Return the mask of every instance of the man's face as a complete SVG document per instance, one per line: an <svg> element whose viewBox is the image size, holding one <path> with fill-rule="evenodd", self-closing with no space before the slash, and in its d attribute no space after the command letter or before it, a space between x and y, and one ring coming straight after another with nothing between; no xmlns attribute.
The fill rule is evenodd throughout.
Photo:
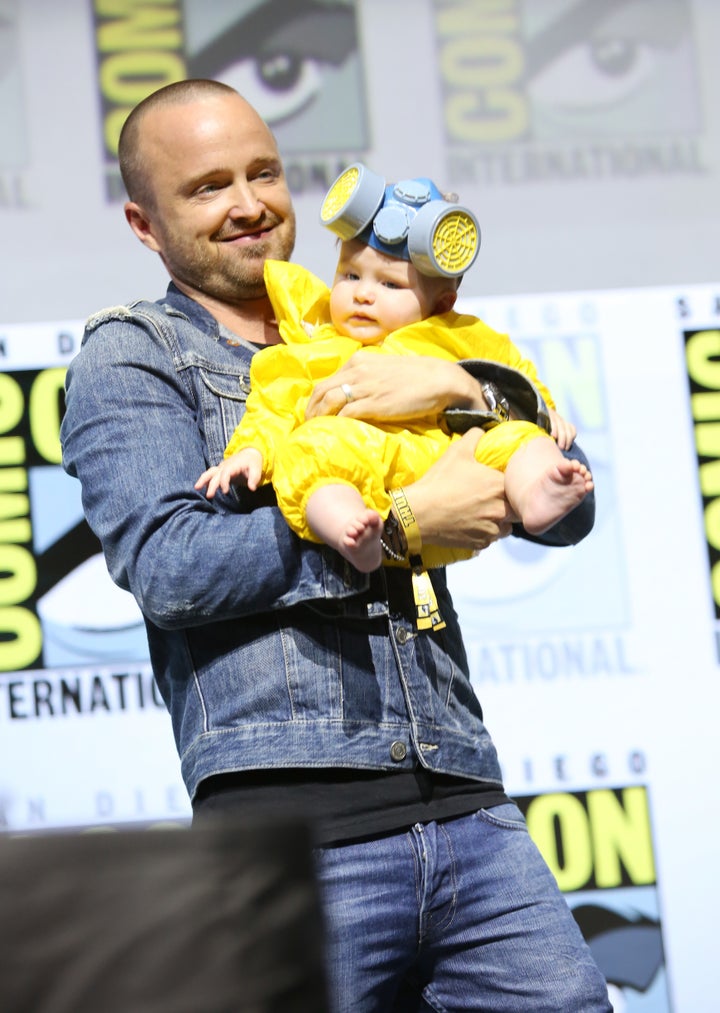
<svg viewBox="0 0 720 1013"><path fill-rule="evenodd" d="M173 280L185 293L233 305L264 296L263 267L266 258L288 260L295 242L295 217L280 158L272 134L257 114L240 96L229 95L153 110L142 123L142 152L153 198L151 205L140 209L148 227L142 242L160 254Z"/></svg>

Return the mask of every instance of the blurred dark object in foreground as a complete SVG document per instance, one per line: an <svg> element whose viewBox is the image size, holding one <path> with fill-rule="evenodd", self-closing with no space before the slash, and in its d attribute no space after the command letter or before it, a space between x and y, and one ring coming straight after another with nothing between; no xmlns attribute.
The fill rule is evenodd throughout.
<svg viewBox="0 0 720 1013"><path fill-rule="evenodd" d="M5 1013L317 1013L327 1011L320 913L313 872L309 832L297 823L243 825L221 822L192 829L149 829L0 838L0 1009Z"/></svg>

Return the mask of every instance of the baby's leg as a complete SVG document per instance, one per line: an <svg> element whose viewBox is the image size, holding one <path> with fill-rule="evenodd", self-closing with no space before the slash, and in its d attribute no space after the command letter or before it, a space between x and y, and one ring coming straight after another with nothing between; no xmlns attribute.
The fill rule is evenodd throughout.
<svg viewBox="0 0 720 1013"><path fill-rule="evenodd" d="M315 535L342 555L361 572L370 572L381 566L382 558L381 536L383 525L380 515L374 510L367 508L358 490L344 483L321 485L308 497L306 508L306 517L308 525Z"/></svg>
<svg viewBox="0 0 720 1013"><path fill-rule="evenodd" d="M505 472L505 489L508 502L528 533L538 536L546 531L576 507L593 488L592 477L586 466L577 460L565 458L551 438L540 436L524 444L516 450L508 462Z"/></svg>

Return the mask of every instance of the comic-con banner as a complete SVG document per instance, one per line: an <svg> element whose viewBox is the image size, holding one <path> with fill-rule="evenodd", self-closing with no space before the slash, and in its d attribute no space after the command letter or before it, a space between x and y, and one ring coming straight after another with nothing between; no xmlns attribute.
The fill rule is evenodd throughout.
<svg viewBox="0 0 720 1013"><path fill-rule="evenodd" d="M56 526L58 497L53 494L51 478L60 463L58 432L62 409L62 395L65 371L62 367L0 373L0 552L0 672L41 666L45 664L44 641L40 618L40 604L64 576L61 570L86 556L86 543L72 538L79 526L70 532L50 531Z"/></svg>
<svg viewBox="0 0 720 1013"><path fill-rule="evenodd" d="M685 350L700 492L702 498L704 525L710 575L710 583L716 627L717 653L720 662L720 328L689 329L684 332ZM720 324L720 296L716 308L716 316Z"/></svg>
<svg viewBox="0 0 720 1013"><path fill-rule="evenodd" d="M107 197L110 202L125 199L117 164L118 137L126 116L137 103L160 87L187 78L211 78L228 84L243 94L272 128L285 161L289 184L295 193L310 188L324 193L344 164L339 155L324 157L329 148L336 153L363 151L367 146L367 118L364 102L365 89L359 60L356 0L247 0L209 4L204 0L93 0L95 48Z"/></svg>
<svg viewBox="0 0 720 1013"><path fill-rule="evenodd" d="M702 108L691 0L653 4L619 0L597 4L569 4L564 0L431 0L436 62L425 70L435 79L441 96L448 182L455 184L508 185L532 182L695 175L704 173L706 157L701 148ZM348 155L361 155L370 145L356 0L239 0L221 5L189 0L92 0L95 50L107 197L110 201L124 198L117 166L117 142L124 119L134 105L159 87L191 76L223 80L245 95L276 132L293 192L327 188ZM330 149L335 153L328 161L319 156Z"/></svg>
<svg viewBox="0 0 720 1013"><path fill-rule="evenodd" d="M148 656L141 618L132 598L112 585L102 560L99 545L84 520L78 485L62 471L59 431L64 405L65 365L50 365L43 368L6 368L0 375L0 673L113 660L144 660ZM36 357L43 344L55 359L69 358L79 345L78 324L66 328L17 326L0 338L0 354L9 366L14 357L22 362L30 350ZM28 710L63 708L72 698L90 701L101 693L98 682L83 691L84 679L79 676L65 682L59 694L43 679L36 684L32 706L20 691L8 689L8 713L10 718L26 716Z"/></svg>
<svg viewBox="0 0 720 1013"><path fill-rule="evenodd" d="M488 688L584 682L631 679L638 666L633 646L629 579L613 461L613 418L608 396L609 377L605 356L608 326L602 301L589 295L565 300L553 296L527 305L525 312L518 312L518 302L499 313L484 300L471 300L467 307L501 331L508 332L527 357L534 361L561 414L577 427L579 444L590 459L596 490L596 518L592 535L579 546L560 550L517 538L505 539L474 559L450 569L449 579L466 637L472 677L481 698ZM592 572L603 576L597 581L587 579Z"/></svg>
<svg viewBox="0 0 720 1013"><path fill-rule="evenodd" d="M132 597L112 584L97 541L84 520L79 484L62 471L59 432L64 406L64 383L67 365L81 345L81 321L0 327L0 657L0 829L36 830L117 820L128 822L147 817L187 817L188 804L174 754L167 715L152 676L142 618Z"/></svg>
<svg viewBox="0 0 720 1013"><path fill-rule="evenodd" d="M493 730L502 734L506 698L533 693L540 702L570 687L593 713L601 700L637 692L649 674L668 678L684 645L670 643L673 627L666 627L664 640L643 623L666 607L666 592L632 556L643 536L630 517L639 497L618 492L630 454L626 448L624 428L664 423L667 398L674 404L674 416L661 448L688 479L675 485L672 515L691 516L693 504L704 509L708 571L685 576L682 605L699 625L693 642L714 644L718 597L715 444L720 305L716 288L698 287L677 291L667 289L471 301L462 305L513 336L535 363L562 411L578 428L578 439L591 461L597 492L596 524L591 536L575 548L551 549L515 538L506 539L472 560L450 567L449 578L465 634L472 680L481 699L501 700ZM143 621L133 598L110 581L98 544L83 518L79 484L62 471L59 439L65 369L79 347L82 325L77 322L0 327L0 717L0 748L7 744L10 727L20 743L31 726L73 721L80 736L97 720L110 721L119 734L145 715L165 716L149 669ZM522 746L503 751L508 781L530 789L539 783L527 777L526 742L532 756L535 727L530 723ZM603 761L615 777L643 772L634 759L638 742L628 740ZM647 463L642 486L653 512L663 505L664 475ZM648 361L663 398L637 398L647 387ZM692 523L681 528L690 545L702 543ZM591 760L572 761L582 777L595 772ZM23 768L19 766L9 780L23 782ZM687 617L678 626L690 630Z"/></svg>
<svg viewBox="0 0 720 1013"><path fill-rule="evenodd" d="M616 787L603 787L571 792L560 790L534 795L514 796L526 818L528 829L565 896L576 921L608 983L614 1010L618 1013L671 1013L673 1008L669 994L660 890L656 877L655 844L647 787L639 783ZM150 830L159 825L187 826L189 821L171 787L163 786L157 795L164 798L167 811L162 821L146 817L146 806L152 792L135 788L128 797L133 817L119 822L121 795L109 784L93 793L95 820L71 829L92 831L102 827L107 832L129 826ZM37 821L42 813L42 799L35 798L29 812ZM0 827L11 810L0 796Z"/></svg>
<svg viewBox="0 0 720 1013"><path fill-rule="evenodd" d="M650 1013L669 1013L671 1008L664 954L661 907L656 876L654 839L647 786L630 785L619 788L604 788L578 792L558 792L515 798L527 820L529 831L551 869L596 960L609 985L614 1010L624 1013L640 1010Z"/></svg>
<svg viewBox="0 0 720 1013"><path fill-rule="evenodd" d="M717 682L716 502L717 365L720 361L720 284L674 288L555 294L465 301L459 306L509 334L534 361L590 459L596 484L596 525L581 545L555 550L511 537L447 571L467 644L471 676L499 749L507 790L521 801L533 833L613 989L617 1009L670 1011L661 902L670 894L677 908L678 886L657 881L656 864L667 868L685 861L686 842L668 819L666 779L678 770L667 754L668 721L657 721L656 702L677 699L678 679L693 687L685 719L672 732L677 749L695 751L713 740L711 708L697 705ZM152 677L141 616L131 596L115 587L83 518L79 484L62 471L59 440L65 370L80 344L82 324L62 321L54 324L0 326L0 829L10 832L187 822L190 813L168 719ZM717 764L694 765L692 777L711 786ZM650 821L649 800L664 796L664 804Z"/></svg>
<svg viewBox="0 0 720 1013"><path fill-rule="evenodd" d="M591 461L596 487L596 522L591 536L575 548L559 550L512 538L501 541L472 560L449 569L449 579L466 635L473 679L481 695L486 688L634 679L644 668L636 649L637 605L636 574L630 571L634 549L625 532L631 502L618 491L618 464L626 467L617 429L622 416L634 435L666 431L665 397L673 403L672 423L662 445L667 452L633 493L632 503L640 503L644 493L648 515L658 519L663 496L691 525L685 533L695 543L695 518L705 537L710 574L696 577L708 589L705 602L698 586L684 600L696 600L693 615L713 617L720 631L720 480L717 468L720 377L720 291L716 286L690 288L539 296L515 300L470 300L462 306L508 334L537 365L539 374L550 389L561 413L577 426L578 440ZM646 604L663 592L660 585L650 582L643 592ZM667 478L669 463L679 476L668 493ZM693 494L699 485L703 513L694 510ZM662 446L651 440L653 456Z"/></svg>
<svg viewBox="0 0 720 1013"><path fill-rule="evenodd" d="M702 174L704 168L698 135L702 124L698 65L690 0L650 3L619 0L574 5L561 0L433 0L439 81L442 94L448 173L453 182L511 186L520 183Z"/></svg>
<svg viewBox="0 0 720 1013"><path fill-rule="evenodd" d="M141 614L131 596L111 583L98 543L84 519L79 485L62 471L59 430L63 412L66 364L79 348L82 329L80 322L55 325L15 325L0 332L0 359L4 368L0 375L0 724L5 725L4 740L9 741L10 730L72 717L164 710L147 662L147 646Z"/></svg>

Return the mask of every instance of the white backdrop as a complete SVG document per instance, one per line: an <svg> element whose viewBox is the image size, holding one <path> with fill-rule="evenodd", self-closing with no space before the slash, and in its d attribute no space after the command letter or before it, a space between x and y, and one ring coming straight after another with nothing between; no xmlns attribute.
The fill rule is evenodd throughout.
<svg viewBox="0 0 720 1013"><path fill-rule="evenodd" d="M715 435L720 414L720 277L716 258L720 84L713 48L720 35L720 6L709 0L524 0L366 0L312 4L251 0L62 0L0 0L0 225L3 237L0 300L0 824L8 833L186 819L189 811L166 715L153 689L140 617L131 598L113 587L82 522L78 487L59 468L58 430L63 372L79 346L84 316L106 304L161 295L167 282L159 264L135 241L123 220L112 146L124 109L168 78L203 74L236 82L274 124L300 213L297 258L328 278L334 258L332 241L316 223L319 200L340 166L359 157L388 177L428 174L476 210L483 226L482 254L463 284L462 307L511 335L535 361L594 464L598 510L595 532L579 547L553 551L511 539L450 571L467 640L473 680L504 762L507 785L527 809L530 825L616 991L617 1010L713 1011L714 927L720 894L713 868L719 748L713 724L717 705L720 522L716 519Z"/></svg>

